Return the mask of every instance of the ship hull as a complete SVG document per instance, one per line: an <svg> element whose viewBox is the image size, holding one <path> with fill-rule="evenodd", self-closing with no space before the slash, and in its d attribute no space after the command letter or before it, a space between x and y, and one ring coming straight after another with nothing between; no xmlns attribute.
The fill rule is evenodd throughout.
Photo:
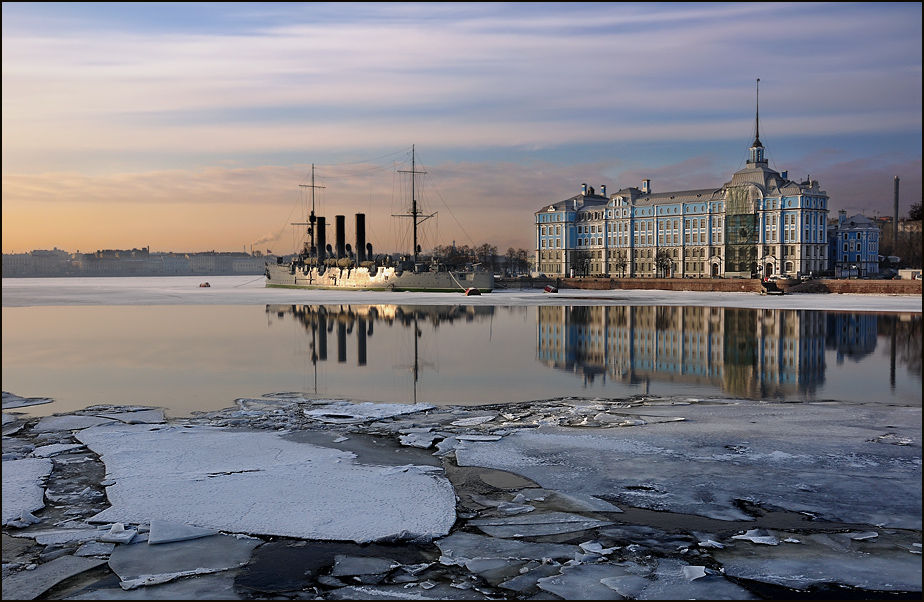
<svg viewBox="0 0 924 602"><path fill-rule="evenodd" d="M289 264L266 264L265 277L265 286L271 288L286 288L328 290L348 290L414 292L446 292L463 293L466 289L475 288L482 292L491 292L494 287L494 275L489 272L468 272L436 271L414 272L408 270L398 271L393 267L381 267L370 269L363 267L328 267L320 273L316 268L293 266Z"/></svg>

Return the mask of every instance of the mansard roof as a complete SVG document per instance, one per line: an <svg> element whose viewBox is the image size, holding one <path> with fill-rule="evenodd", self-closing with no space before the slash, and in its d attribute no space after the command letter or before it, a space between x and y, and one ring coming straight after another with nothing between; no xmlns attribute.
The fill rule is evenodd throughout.
<svg viewBox="0 0 924 602"><path fill-rule="evenodd" d="M639 206L647 206L699 202L705 202L716 199L721 199L721 191L713 188L696 190L665 192L661 193L650 193L640 197L636 198L633 204Z"/></svg>
<svg viewBox="0 0 924 602"><path fill-rule="evenodd" d="M605 205L608 201L607 197L595 194L579 194L572 197L546 206L536 212L538 214L553 211L577 211L586 206L590 206Z"/></svg>
<svg viewBox="0 0 924 602"><path fill-rule="evenodd" d="M876 229L878 230L878 226L869 219L861 214L857 214L850 217L845 217L843 222L839 222L836 228L840 231L856 231Z"/></svg>

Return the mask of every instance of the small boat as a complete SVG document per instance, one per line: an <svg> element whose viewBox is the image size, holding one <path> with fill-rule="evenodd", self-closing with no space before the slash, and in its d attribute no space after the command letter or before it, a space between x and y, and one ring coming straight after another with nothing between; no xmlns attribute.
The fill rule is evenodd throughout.
<svg viewBox="0 0 924 602"><path fill-rule="evenodd" d="M558 289L555 287L551 285L546 285L544 288L544 292L549 293L558 293Z"/></svg>
<svg viewBox="0 0 924 602"><path fill-rule="evenodd" d="M784 289L783 289L778 286L776 281L766 279L761 281L761 289L760 294L773 294L784 295L785 293Z"/></svg>
<svg viewBox="0 0 924 602"><path fill-rule="evenodd" d="M200 288L206 288L210 287L210 283L208 282L204 282L199 285Z"/></svg>
<svg viewBox="0 0 924 602"><path fill-rule="evenodd" d="M467 296L474 296L481 295L481 293L480 289L474 287L470 287L465 290L464 295Z"/></svg>

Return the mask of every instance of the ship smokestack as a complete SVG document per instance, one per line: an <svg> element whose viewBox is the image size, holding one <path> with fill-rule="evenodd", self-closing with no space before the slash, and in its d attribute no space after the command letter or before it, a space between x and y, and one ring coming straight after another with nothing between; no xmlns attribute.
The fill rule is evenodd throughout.
<svg viewBox="0 0 924 602"><path fill-rule="evenodd" d="M343 258L345 255L345 216L341 215L335 216L336 230L336 251L337 259Z"/></svg>
<svg viewBox="0 0 924 602"><path fill-rule="evenodd" d="M347 324L342 320L338 320L337 325L337 351L338 355L337 359L338 363L345 363L347 359Z"/></svg>
<svg viewBox="0 0 924 602"><path fill-rule="evenodd" d="M323 265L326 255L326 217L317 217L317 251L318 265Z"/></svg>
<svg viewBox="0 0 924 602"><path fill-rule="evenodd" d="M358 264L366 260L365 255L365 249L366 245L365 238L365 215L361 213L356 213L356 246L357 262Z"/></svg>
<svg viewBox="0 0 924 602"><path fill-rule="evenodd" d="M326 361L328 354L327 348L328 342L327 337L328 331L328 327L326 315L325 311L318 311L318 328L319 342L318 353L320 361ZM324 219L325 218L319 218L319 222Z"/></svg>
<svg viewBox="0 0 924 602"><path fill-rule="evenodd" d="M367 332L366 319L362 317L358 318L357 339L357 362L358 366L363 366L367 365Z"/></svg>

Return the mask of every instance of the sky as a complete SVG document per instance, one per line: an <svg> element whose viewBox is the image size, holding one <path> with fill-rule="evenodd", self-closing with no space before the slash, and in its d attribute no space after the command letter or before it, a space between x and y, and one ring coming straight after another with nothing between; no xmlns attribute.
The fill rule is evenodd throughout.
<svg viewBox="0 0 924 602"><path fill-rule="evenodd" d="M817 180L830 197L831 217L839 210L872 216L893 214L894 178L899 177L900 215L921 198L922 22L921 3L63 3L2 3L3 253L59 248L72 252L149 247L151 251L295 251L311 201L311 172L315 165L315 210L333 224L334 215L345 215L350 235L355 213L366 213L367 237L377 252L410 251L407 214L411 148L416 150L415 194L430 218L420 240L424 249L451 244L534 250L533 214L545 205L575 196L584 184L612 192L649 180L655 192L721 187L746 162L759 102L759 133L772 169Z"/></svg>

